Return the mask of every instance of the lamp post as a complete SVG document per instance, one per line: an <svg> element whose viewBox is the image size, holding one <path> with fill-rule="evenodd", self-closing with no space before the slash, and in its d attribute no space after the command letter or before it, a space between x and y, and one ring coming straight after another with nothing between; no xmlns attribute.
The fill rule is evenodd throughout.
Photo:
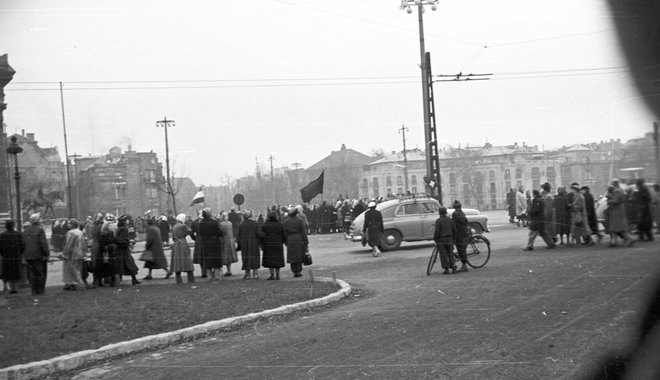
<svg viewBox="0 0 660 380"><path fill-rule="evenodd" d="M166 159L166 181L168 201L167 202L168 208L170 205L170 196L172 199L172 209L176 216L176 209L174 195L172 189L170 174L169 155L168 130L168 127L172 127L175 126L175 122L164 117L164 119L156 122L156 127L164 127L165 137Z"/></svg>
<svg viewBox="0 0 660 380"><path fill-rule="evenodd" d="M10 145L6 149L8 155L14 155L14 163L15 171L14 175L15 183L16 194L17 230L22 233L22 214L21 210L20 189L20 175L18 167L18 154L23 152L23 148L18 145L16 136L12 136Z"/></svg>
<svg viewBox="0 0 660 380"><path fill-rule="evenodd" d="M433 140L432 133L431 115L429 93L429 81L427 57L425 46L423 23L423 13L427 4L434 12L437 8L438 0L401 0L400 9L405 10L408 14L412 14L412 7L416 5L418 13L419 34L420 48L420 54L421 64L420 62L422 85L423 107L424 131L426 144L428 148L430 142ZM426 174L427 178L435 178L433 167L433 158L431 150L426 149ZM433 194L433 188L430 193Z"/></svg>

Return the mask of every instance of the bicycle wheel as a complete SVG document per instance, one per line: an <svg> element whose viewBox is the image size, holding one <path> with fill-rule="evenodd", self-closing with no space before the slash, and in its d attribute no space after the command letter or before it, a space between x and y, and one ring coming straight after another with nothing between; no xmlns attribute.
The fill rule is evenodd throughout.
<svg viewBox="0 0 660 380"><path fill-rule="evenodd" d="M427 268L427 275L430 275L433 267L437 260L439 255L437 245L433 248L429 262Z"/></svg>
<svg viewBox="0 0 660 380"><path fill-rule="evenodd" d="M472 236L468 245L466 249L467 253L467 264L473 268L480 268L484 266L489 260L491 252L490 243L486 237L479 235Z"/></svg>

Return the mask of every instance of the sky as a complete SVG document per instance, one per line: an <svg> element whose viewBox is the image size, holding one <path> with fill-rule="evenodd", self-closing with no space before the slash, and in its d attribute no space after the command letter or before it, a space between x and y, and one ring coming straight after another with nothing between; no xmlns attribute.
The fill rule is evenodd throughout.
<svg viewBox="0 0 660 380"><path fill-rule="evenodd" d="M217 185L270 167L270 156L275 168L300 164L304 169L344 146L368 154L403 150L401 127L406 126L406 147L424 149L422 94L418 18L416 10L408 15L397 0L254 0L250 1L0 0L0 54L6 54L16 73L5 89L5 119L7 133L34 133L41 147L57 146L63 159L65 127L69 155L97 155L107 153L112 146L155 152L165 161L165 135L156 122L165 118L176 122L168 131L171 164L174 175L191 177L198 185ZM522 144L548 149L605 140L638 138L651 131L654 118L642 105L633 87L605 1L593 0L440 0L436 12L427 7L423 16L424 36L434 75L491 74L483 81L440 81L449 77L438 76L434 88L439 144L445 147Z"/></svg>

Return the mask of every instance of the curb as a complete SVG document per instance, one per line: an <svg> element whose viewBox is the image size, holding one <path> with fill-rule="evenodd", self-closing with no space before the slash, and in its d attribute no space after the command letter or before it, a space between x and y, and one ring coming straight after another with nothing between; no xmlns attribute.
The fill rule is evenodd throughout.
<svg viewBox="0 0 660 380"><path fill-rule="evenodd" d="M333 303L349 295L352 290L348 283L340 279L316 278L316 281L325 282L333 282L339 284L342 289L323 297L240 316L227 318L156 335L152 335L128 341L110 344L94 350L86 350L65 355L46 360L33 362L0 369L0 380L39 378L55 372L68 371L99 361L105 360L155 347L168 345L182 340L199 336L266 317L289 314L301 310Z"/></svg>

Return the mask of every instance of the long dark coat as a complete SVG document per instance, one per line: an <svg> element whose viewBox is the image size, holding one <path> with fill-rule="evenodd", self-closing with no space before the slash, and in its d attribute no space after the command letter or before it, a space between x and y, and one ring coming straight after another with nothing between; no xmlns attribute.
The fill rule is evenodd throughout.
<svg viewBox="0 0 660 380"><path fill-rule="evenodd" d="M2 258L2 269L1 276L4 281L16 280L20 280L22 257L24 250L24 244L22 234L17 231L7 231L0 234L0 255Z"/></svg>
<svg viewBox="0 0 660 380"><path fill-rule="evenodd" d="M221 251L221 238L223 234L218 221L209 216L201 219L199 223L199 234L203 248L203 265L204 269L222 268L223 265Z"/></svg>
<svg viewBox="0 0 660 380"><path fill-rule="evenodd" d="M451 217L454 223L456 231L455 236L455 241L456 245L467 245L470 234L470 230L468 224L468 220L464 212L460 209L455 209Z"/></svg>
<svg viewBox="0 0 660 380"><path fill-rule="evenodd" d="M287 253L287 263L302 263L303 255L307 252L309 243L305 227L303 221L295 215L286 218L284 222L284 229L286 237Z"/></svg>
<svg viewBox="0 0 660 380"><path fill-rule="evenodd" d="M101 236L102 222L95 222L91 229L92 244L91 247L91 259L93 271L94 278L97 279L108 276L109 272L108 263L103 262L103 251L101 245Z"/></svg>
<svg viewBox="0 0 660 380"><path fill-rule="evenodd" d="M149 250L153 253L154 261L146 261L143 268L154 269L167 269L168 265L163 248L163 242L162 238L160 234L160 229L154 225L148 225L146 231L146 238L145 249Z"/></svg>
<svg viewBox="0 0 660 380"><path fill-rule="evenodd" d="M266 221L261 227L264 234L262 241L263 253L262 262L262 266L268 268L280 268L285 266L284 253L283 244L286 242L286 238L283 224L277 221Z"/></svg>
<svg viewBox="0 0 660 380"><path fill-rule="evenodd" d="M562 194L557 194L554 200L556 233L563 235L570 234L571 230L571 217L569 205L570 201L568 194L564 193Z"/></svg>
<svg viewBox="0 0 660 380"><path fill-rule="evenodd" d="M236 249L241 251L242 265L242 270L255 270L260 268L260 240L264 235L259 224L255 221L251 219L246 219L239 225L237 239L238 248Z"/></svg>
<svg viewBox="0 0 660 380"><path fill-rule="evenodd" d="M529 225L529 229L532 231L544 231L544 204L543 199L539 197L532 198L531 207L528 212L530 222Z"/></svg>
<svg viewBox="0 0 660 380"><path fill-rule="evenodd" d="M639 231L651 231L653 224L653 220L651 210L651 195L648 188L645 186L641 186L637 192L638 194L636 198L638 205L638 223L637 227Z"/></svg>
<svg viewBox="0 0 660 380"><path fill-rule="evenodd" d="M158 223L158 227L160 231L161 237L163 240L163 242L169 242L169 233L170 227L169 223L165 220L160 220L156 223Z"/></svg>
<svg viewBox="0 0 660 380"><path fill-rule="evenodd" d="M363 235L367 240L368 244L372 247L379 246L381 236L384 229L382 213L375 208L369 208L365 213L363 229Z"/></svg>
<svg viewBox="0 0 660 380"><path fill-rule="evenodd" d="M121 275L133 276L138 273L138 268L131 254L129 246L130 246L130 240L127 226L123 225L117 228L116 235L117 264L117 273Z"/></svg>
<svg viewBox="0 0 660 380"><path fill-rule="evenodd" d="M596 233L598 230L598 222L596 214L595 205L595 200L593 196L590 192L586 191L583 195L585 200L585 206L588 220L588 224L592 232Z"/></svg>
<svg viewBox="0 0 660 380"><path fill-rule="evenodd" d="M193 249L193 264L199 264L204 268L203 257L203 247L199 233L199 223L202 218L198 218L191 222L191 237L195 242Z"/></svg>

